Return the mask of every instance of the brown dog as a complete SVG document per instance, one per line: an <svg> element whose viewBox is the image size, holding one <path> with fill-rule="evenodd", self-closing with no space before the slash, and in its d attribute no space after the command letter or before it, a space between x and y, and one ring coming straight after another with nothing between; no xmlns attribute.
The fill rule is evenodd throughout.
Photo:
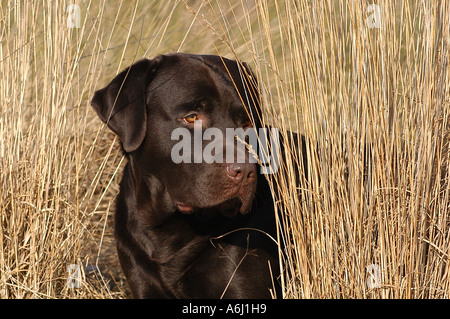
<svg viewBox="0 0 450 319"><path fill-rule="evenodd" d="M134 64L115 77L109 85L95 93L92 104L98 115L119 137L128 161L124 171L116 204L115 221L115 236L121 264L135 298L270 298L277 289L279 297L277 246L269 236L276 237L273 202L270 190L264 176L258 173L257 165L250 162L247 153L243 162L206 163L197 161L176 163L173 159L173 149L177 142L172 134L178 127L194 133L194 124L201 120L201 131L214 127L225 134L228 128L259 127L259 98L255 81L250 69L245 65L221 57L181 54L162 55L152 60L144 59ZM208 141L202 141L203 148Z"/></svg>

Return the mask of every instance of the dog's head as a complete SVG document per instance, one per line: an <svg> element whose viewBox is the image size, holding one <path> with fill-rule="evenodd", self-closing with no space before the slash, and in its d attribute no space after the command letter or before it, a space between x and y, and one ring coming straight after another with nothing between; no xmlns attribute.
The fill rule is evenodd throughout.
<svg viewBox="0 0 450 319"><path fill-rule="evenodd" d="M255 78L248 66L219 56L192 55L186 54L172 54L138 61L115 77L110 84L95 93L92 104L98 115L118 136L133 168L134 175L144 179L157 179L166 199L169 198L171 209L177 209L184 213L190 213L198 209L208 209L213 207L224 214L246 213L250 210L256 189L257 173L255 162L251 162L247 147L237 146L243 142L235 139L233 129L253 130L261 126L258 89Z"/></svg>

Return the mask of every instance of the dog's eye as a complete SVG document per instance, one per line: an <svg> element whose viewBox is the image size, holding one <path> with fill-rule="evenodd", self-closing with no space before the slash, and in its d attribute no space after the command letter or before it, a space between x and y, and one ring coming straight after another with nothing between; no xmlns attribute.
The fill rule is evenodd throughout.
<svg viewBox="0 0 450 319"><path fill-rule="evenodd" d="M183 120L187 123L192 124L197 120L199 119L197 115L197 114L192 113L194 114L189 114L189 115L183 118Z"/></svg>
<svg viewBox="0 0 450 319"><path fill-rule="evenodd" d="M251 121L250 120L246 120L243 122L243 126L244 128L251 127L253 126Z"/></svg>

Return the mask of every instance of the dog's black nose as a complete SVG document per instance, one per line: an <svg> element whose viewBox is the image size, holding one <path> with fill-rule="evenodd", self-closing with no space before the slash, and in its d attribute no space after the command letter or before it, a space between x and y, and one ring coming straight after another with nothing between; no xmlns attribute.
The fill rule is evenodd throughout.
<svg viewBox="0 0 450 319"><path fill-rule="evenodd" d="M244 183L249 179L254 178L256 173L255 165L254 164L246 163L230 163L232 164L227 164L226 168L227 174L234 182L239 183L243 182Z"/></svg>

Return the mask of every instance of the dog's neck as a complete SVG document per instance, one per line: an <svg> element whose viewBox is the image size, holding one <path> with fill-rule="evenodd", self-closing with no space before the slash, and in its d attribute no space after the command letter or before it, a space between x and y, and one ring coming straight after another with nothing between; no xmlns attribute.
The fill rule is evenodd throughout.
<svg viewBox="0 0 450 319"><path fill-rule="evenodd" d="M153 227L161 225L175 213L176 207L173 202L164 185L155 175L144 175L139 172L138 168L131 156L129 156L129 160L130 168L132 173L134 186L136 190L135 197L136 210L138 214L139 222L143 225Z"/></svg>

